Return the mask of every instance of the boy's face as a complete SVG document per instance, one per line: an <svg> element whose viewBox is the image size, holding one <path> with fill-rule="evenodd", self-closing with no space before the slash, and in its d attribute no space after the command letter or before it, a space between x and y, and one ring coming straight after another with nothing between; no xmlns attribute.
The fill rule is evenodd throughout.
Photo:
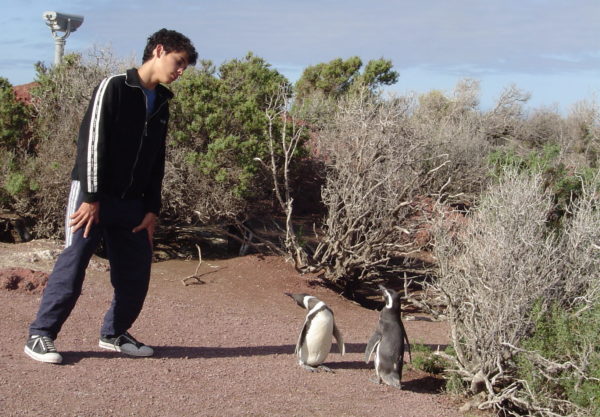
<svg viewBox="0 0 600 417"><path fill-rule="evenodd" d="M176 80L184 71L188 65L188 56L186 52L182 51L178 51L166 52L162 47L162 45L158 45L155 51L155 55L157 59L155 68L156 70L156 74L160 83L169 84Z"/></svg>

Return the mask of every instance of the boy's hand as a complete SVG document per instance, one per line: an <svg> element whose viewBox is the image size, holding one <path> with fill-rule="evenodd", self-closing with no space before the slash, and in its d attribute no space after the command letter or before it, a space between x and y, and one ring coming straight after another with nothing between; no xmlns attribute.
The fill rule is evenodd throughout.
<svg viewBox="0 0 600 417"><path fill-rule="evenodd" d="M140 231L146 229L147 231L149 241L151 248L153 245L153 237L156 226L157 218L156 214L151 212L147 212L145 216L141 223L132 230L134 234L135 233Z"/></svg>
<svg viewBox="0 0 600 417"><path fill-rule="evenodd" d="M87 238L91 229L92 225L99 223L99 214L100 206L99 202L95 202L91 203L83 202L78 209L70 217L72 220L69 225L71 228L73 233L79 229L85 226L83 237Z"/></svg>

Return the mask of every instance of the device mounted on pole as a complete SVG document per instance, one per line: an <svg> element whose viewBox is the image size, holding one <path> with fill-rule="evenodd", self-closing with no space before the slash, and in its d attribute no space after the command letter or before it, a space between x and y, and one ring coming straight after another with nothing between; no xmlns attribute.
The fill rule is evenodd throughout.
<svg viewBox="0 0 600 417"><path fill-rule="evenodd" d="M54 11L45 11L42 16L46 23L50 27L55 43L55 53L54 64L57 65L61 63L64 52L64 46L66 42L66 38L79 27L83 23L84 17L80 15L67 14ZM59 32L63 32L62 36Z"/></svg>

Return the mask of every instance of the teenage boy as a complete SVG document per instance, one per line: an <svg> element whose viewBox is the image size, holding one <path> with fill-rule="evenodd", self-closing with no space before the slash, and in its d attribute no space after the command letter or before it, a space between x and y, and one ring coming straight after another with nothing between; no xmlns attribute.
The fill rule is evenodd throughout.
<svg viewBox="0 0 600 417"><path fill-rule="evenodd" d="M75 305L81 291L87 266L102 237L107 248L110 265L110 277L114 292L112 302L105 316L100 333L99 347L135 356L152 356L154 349L137 341L128 331L140 313L148 290L152 257L152 239L161 203L161 191L165 160L165 140L169 115L167 102L173 95L164 85L176 80L188 66L196 64L197 52L189 39L176 31L162 29L149 37L145 48L141 67L128 70L125 74L111 76L103 80L95 90L80 127L75 165L71 175L72 181L67 210L65 248L57 260L44 291L36 318L30 326L24 353L36 360L49 363L62 363L62 357L55 348L54 341Z"/></svg>

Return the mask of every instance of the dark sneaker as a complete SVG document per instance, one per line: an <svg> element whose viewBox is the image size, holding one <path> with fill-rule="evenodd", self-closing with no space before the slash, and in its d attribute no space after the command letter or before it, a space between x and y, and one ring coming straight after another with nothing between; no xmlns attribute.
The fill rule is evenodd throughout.
<svg viewBox="0 0 600 417"><path fill-rule="evenodd" d="M123 353L134 356L145 357L152 356L154 352L152 348L139 342L127 332L119 336L113 337L109 337L101 336L99 343L99 347L110 350Z"/></svg>
<svg viewBox="0 0 600 417"><path fill-rule="evenodd" d="M63 359L61 355L57 351L54 345L54 342L52 338L46 336L32 335L28 339L24 349L24 352L33 359L41 362L57 364L61 363Z"/></svg>

